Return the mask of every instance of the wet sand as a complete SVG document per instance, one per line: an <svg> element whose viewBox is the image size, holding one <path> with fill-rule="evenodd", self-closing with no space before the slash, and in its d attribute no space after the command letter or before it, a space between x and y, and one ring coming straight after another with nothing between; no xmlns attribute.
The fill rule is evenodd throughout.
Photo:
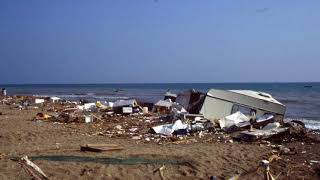
<svg viewBox="0 0 320 180"><path fill-rule="evenodd" d="M50 179L161 179L159 172L153 171L165 164L164 177L168 179L207 179L211 176L215 176L221 179L227 179L241 173L247 172L257 167L260 161L271 156L272 148L260 142L254 143L200 141L183 144L160 144L138 141L124 137L110 137L90 134L91 129L96 128L94 123L90 124L59 124L51 122L37 121L31 121L40 110L18 110L2 104L0 110L0 150L0 179L28 179L29 177L18 164L9 158L28 156L47 174ZM320 161L320 143L315 141L294 141L282 144L295 150L297 154L291 155L281 155L282 159L271 163L271 173L279 179L320 179L320 164L311 161ZM118 144L124 147L124 151L103 152L105 153L81 152L78 145L88 143L99 143ZM249 174L242 179L264 179L262 170ZM65 161L52 161L62 156ZM104 161L97 161L97 158L104 158ZM88 158L94 161L83 161Z"/></svg>

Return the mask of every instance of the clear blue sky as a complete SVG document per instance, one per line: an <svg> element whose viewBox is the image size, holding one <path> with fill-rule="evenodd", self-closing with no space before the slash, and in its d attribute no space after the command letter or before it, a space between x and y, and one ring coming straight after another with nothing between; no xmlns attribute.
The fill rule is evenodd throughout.
<svg viewBox="0 0 320 180"><path fill-rule="evenodd" d="M113 83L176 82L269 82L320 81L320 0L303 0L268 0L264 1L242 0L237 1L231 0L103 0L60 0L0 0L0 84L13 83Z"/></svg>

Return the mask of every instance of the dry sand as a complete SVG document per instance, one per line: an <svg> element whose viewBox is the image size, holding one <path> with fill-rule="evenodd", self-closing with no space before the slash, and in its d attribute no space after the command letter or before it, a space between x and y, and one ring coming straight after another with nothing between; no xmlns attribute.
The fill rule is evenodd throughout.
<svg viewBox="0 0 320 180"><path fill-rule="evenodd" d="M166 144L160 145L153 143L149 143L137 142L129 138L112 138L104 136L90 136L85 133L93 124L80 124L66 125L40 121L31 121L40 110L23 110L11 109L7 106L1 105L0 108L0 129L0 179L28 179L29 177L23 170L18 163L10 160L10 158L28 156L52 179L161 179L159 172L153 171L165 164L164 175L166 179L209 179L210 176L216 176L221 179L226 179L238 174L246 172L256 168L262 159L267 159L272 153L272 148L260 143L243 143L235 142L231 143L205 142L200 141L187 144ZM271 163L271 173L276 176L279 175L278 179L319 179L319 163L310 164L310 160L320 160L320 144L313 142L306 142L297 141L284 144L287 147L295 148L297 155L282 155L280 160ZM123 146L126 150L100 153L84 152L80 152L79 145L85 143L103 143L118 144ZM248 174L244 179L263 179L263 174L261 170L260 172ZM65 160L69 158L69 161L52 161L52 157L58 157L63 156ZM82 157L89 161L93 159L93 162L75 161ZM104 158L104 162L96 161L97 158ZM175 164L178 162L187 162L180 164ZM44 156L48 156L46 160Z"/></svg>

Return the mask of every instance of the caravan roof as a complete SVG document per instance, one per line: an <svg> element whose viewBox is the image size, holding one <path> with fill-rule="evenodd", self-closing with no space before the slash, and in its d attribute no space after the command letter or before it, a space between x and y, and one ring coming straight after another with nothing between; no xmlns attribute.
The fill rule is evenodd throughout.
<svg viewBox="0 0 320 180"><path fill-rule="evenodd" d="M229 91L244 95L252 97L266 101L272 102L278 104L282 105L282 103L281 103L275 99L269 94L264 92L260 92L249 90L231 90Z"/></svg>
<svg viewBox="0 0 320 180"><path fill-rule="evenodd" d="M278 114L284 115L286 110L285 106L275 99L269 94L262 92L258 92L250 90L226 90L210 89L208 93L207 92L207 96L214 98L239 104L247 106L265 110L270 112L274 112Z"/></svg>

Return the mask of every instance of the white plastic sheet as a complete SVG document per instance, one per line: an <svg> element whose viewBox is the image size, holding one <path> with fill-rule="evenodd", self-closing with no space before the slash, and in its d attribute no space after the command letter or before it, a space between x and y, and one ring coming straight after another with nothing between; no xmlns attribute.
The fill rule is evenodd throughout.
<svg viewBox="0 0 320 180"><path fill-rule="evenodd" d="M169 136L170 135L175 131L181 129L187 129L188 125L189 124L183 124L181 120L176 120L174 124L167 124L154 127L151 128L158 134L161 134Z"/></svg>
<svg viewBox="0 0 320 180"><path fill-rule="evenodd" d="M232 126L236 124L242 123L243 122L247 122L251 120L247 117L247 116L243 114L239 111L235 113L228 116L223 119L221 119L219 120L220 126L222 129L231 127Z"/></svg>
<svg viewBox="0 0 320 180"><path fill-rule="evenodd" d="M35 99L35 104L40 104L45 102L45 100L43 99Z"/></svg>

